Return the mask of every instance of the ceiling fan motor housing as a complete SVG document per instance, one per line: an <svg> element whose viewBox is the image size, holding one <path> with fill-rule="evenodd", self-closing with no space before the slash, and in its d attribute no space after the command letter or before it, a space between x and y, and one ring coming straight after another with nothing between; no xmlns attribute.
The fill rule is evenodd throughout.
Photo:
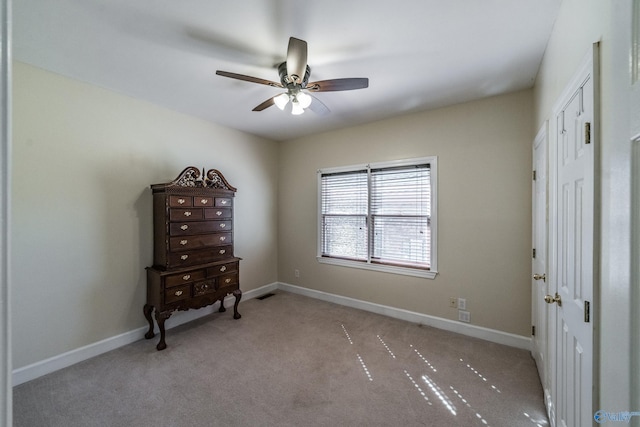
<svg viewBox="0 0 640 427"><path fill-rule="evenodd" d="M307 65L304 77L299 85L289 79L287 68L287 63L283 61L278 67L278 71L282 85L286 88L291 89L297 86L300 86L300 88L305 88L308 82L310 75L311 68Z"/></svg>

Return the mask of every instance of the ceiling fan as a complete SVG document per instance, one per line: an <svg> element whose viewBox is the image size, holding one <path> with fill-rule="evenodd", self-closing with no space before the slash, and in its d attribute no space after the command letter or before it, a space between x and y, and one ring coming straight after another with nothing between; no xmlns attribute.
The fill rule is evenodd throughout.
<svg viewBox="0 0 640 427"><path fill-rule="evenodd" d="M254 108L253 111L261 111L275 104L282 111L290 101L292 105L292 114L297 115L301 114L308 108L317 113L323 115L329 113L329 109L318 98L306 92L318 92L341 91L360 89L368 87L368 78L346 78L318 81L309 83L311 69L307 64L307 42L290 36L286 60L277 67L280 78L280 83L250 76L217 70L216 74L222 76L265 85L286 90L287 91L268 99Z"/></svg>

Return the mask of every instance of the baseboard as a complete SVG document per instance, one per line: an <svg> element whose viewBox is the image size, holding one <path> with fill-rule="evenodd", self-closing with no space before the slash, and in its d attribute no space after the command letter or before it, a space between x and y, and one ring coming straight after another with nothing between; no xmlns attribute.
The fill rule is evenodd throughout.
<svg viewBox="0 0 640 427"><path fill-rule="evenodd" d="M321 300L359 309L407 321L437 328L492 342L522 349L529 351L531 347L531 339L527 337L442 318L382 305L324 292L301 287L280 282L277 288L285 291L302 295Z"/></svg>
<svg viewBox="0 0 640 427"><path fill-rule="evenodd" d="M12 375L12 385L16 386L72 365L142 339L149 327L145 326L128 332L96 342L44 360L13 370ZM167 330L212 313L217 309L218 305L214 305L198 310L193 310L176 312L164 323ZM279 283L273 283L243 293L241 303L277 289ZM225 305L228 306L234 302L234 297L230 296L225 299Z"/></svg>
<svg viewBox="0 0 640 427"><path fill-rule="evenodd" d="M411 322L425 325L493 342L523 349L530 350L531 342L530 338L432 316L337 295L284 283L276 282L243 293L241 302L249 300L278 289L306 296ZM147 326L105 339L35 363L12 371L12 384L16 386L131 343L144 338ZM167 330L212 313L217 309L217 304L201 309L175 313L166 321L165 326ZM233 297L231 296L224 300L227 306L233 303Z"/></svg>

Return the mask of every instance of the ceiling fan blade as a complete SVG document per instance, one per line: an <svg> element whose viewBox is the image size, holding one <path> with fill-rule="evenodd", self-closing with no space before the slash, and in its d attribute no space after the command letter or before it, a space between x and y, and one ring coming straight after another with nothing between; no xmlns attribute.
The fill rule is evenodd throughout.
<svg viewBox="0 0 640 427"><path fill-rule="evenodd" d="M368 78L343 78L339 79L335 79L313 82L307 84L306 89L311 91L318 92L339 91L343 91L367 88L369 82Z"/></svg>
<svg viewBox="0 0 640 427"><path fill-rule="evenodd" d="M239 80L266 85L279 88L283 88L282 84L275 82L255 77L239 74L218 70L217 70L215 75L218 75Z"/></svg>
<svg viewBox="0 0 640 427"><path fill-rule="evenodd" d="M274 105L274 97L268 99L259 105L255 107L252 111L261 111L273 105Z"/></svg>
<svg viewBox="0 0 640 427"><path fill-rule="evenodd" d="M312 95L310 95L313 99L311 104L310 104L308 108L312 110L315 113L319 115L326 115L330 113L330 111L328 107L324 104L316 97Z"/></svg>
<svg viewBox="0 0 640 427"><path fill-rule="evenodd" d="M304 78L307 67L307 42L293 37L290 37L289 42L286 61L287 67L287 74L291 82L300 84Z"/></svg>

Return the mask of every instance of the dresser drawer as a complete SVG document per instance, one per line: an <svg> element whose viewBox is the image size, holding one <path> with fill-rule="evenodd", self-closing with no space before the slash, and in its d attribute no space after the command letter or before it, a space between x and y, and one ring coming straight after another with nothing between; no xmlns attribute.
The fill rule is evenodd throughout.
<svg viewBox="0 0 640 427"><path fill-rule="evenodd" d="M171 195L173 196L169 196L169 206L172 207L189 207L193 206L192 201L192 197L188 196L179 196Z"/></svg>
<svg viewBox="0 0 640 427"><path fill-rule="evenodd" d="M214 206L214 199L213 197L201 196L194 196L193 199L193 206L202 207L209 207Z"/></svg>
<svg viewBox="0 0 640 427"><path fill-rule="evenodd" d="M169 217L170 221L197 221L203 219L203 210L200 208L172 208L169 213Z"/></svg>
<svg viewBox="0 0 640 427"><path fill-rule="evenodd" d="M178 274L166 276L165 281L165 285L167 288L188 283L204 279L205 275L205 270L196 270Z"/></svg>
<svg viewBox="0 0 640 427"><path fill-rule="evenodd" d="M224 208L220 208L208 209L204 209L204 218L207 219L224 219L231 218L232 216L232 210L229 208Z"/></svg>
<svg viewBox="0 0 640 427"><path fill-rule="evenodd" d="M232 205L232 200L231 198L223 197L216 197L214 202L214 206L217 207L231 207Z"/></svg>
<svg viewBox="0 0 640 427"><path fill-rule="evenodd" d="M165 291L165 304L169 304L177 301L184 300L190 298L191 284L186 284L188 285L184 285L167 289Z"/></svg>
<svg viewBox="0 0 640 427"><path fill-rule="evenodd" d="M180 222L170 223L169 228L169 232L171 236L176 236L201 234L224 230L231 230L231 221L195 221L193 222ZM228 222L229 223L221 227L220 223Z"/></svg>
<svg viewBox="0 0 640 427"><path fill-rule="evenodd" d="M217 275L226 274L234 272L238 270L238 261L223 264L213 267L207 268L207 276L209 277Z"/></svg>
<svg viewBox="0 0 640 427"><path fill-rule="evenodd" d="M239 281L239 277L238 272L228 274L224 275L217 278L218 282L218 289L222 289L226 288L231 287L233 288L238 286Z"/></svg>
<svg viewBox="0 0 640 427"><path fill-rule="evenodd" d="M169 248L171 252L195 249L211 246L216 246L231 242L231 233L214 233L210 234L175 237L169 238Z"/></svg>

